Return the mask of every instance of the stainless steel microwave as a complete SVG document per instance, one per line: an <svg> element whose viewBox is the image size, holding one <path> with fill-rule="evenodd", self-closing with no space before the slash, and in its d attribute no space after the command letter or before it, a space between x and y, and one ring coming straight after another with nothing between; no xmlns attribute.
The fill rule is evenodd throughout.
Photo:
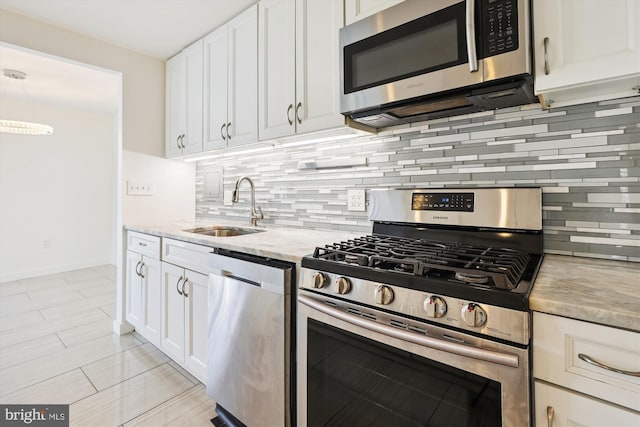
<svg viewBox="0 0 640 427"><path fill-rule="evenodd" d="M407 0L397 5L340 29L341 67L341 112L353 121L376 128L446 116L537 102L533 92L530 5L530 0Z"/></svg>

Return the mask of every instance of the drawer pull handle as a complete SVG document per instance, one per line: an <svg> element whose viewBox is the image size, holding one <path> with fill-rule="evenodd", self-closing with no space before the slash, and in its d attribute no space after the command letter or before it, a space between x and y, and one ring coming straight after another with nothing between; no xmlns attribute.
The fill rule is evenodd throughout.
<svg viewBox="0 0 640 427"><path fill-rule="evenodd" d="M553 427L554 417L554 408L551 406L547 406L547 417L548 427Z"/></svg>
<svg viewBox="0 0 640 427"><path fill-rule="evenodd" d="M600 368L626 375L636 377L640 377L640 372L627 371L615 368L604 364L594 359L587 355L580 353L577 357L585 362Z"/></svg>
<svg viewBox="0 0 640 427"><path fill-rule="evenodd" d="M147 247L146 246L148 245L146 243L140 242L139 241L139 246Z"/></svg>

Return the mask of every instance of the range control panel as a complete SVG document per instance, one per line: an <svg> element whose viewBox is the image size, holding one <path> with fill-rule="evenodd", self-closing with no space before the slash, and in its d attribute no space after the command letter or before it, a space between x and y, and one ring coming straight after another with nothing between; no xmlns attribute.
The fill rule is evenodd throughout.
<svg viewBox="0 0 640 427"><path fill-rule="evenodd" d="M413 193L412 198L412 210L425 211L447 211L470 212L474 212L474 193Z"/></svg>

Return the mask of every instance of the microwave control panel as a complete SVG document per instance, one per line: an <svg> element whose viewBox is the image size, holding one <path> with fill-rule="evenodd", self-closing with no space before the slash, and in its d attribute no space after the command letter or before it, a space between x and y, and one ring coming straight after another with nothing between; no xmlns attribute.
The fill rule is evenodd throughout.
<svg viewBox="0 0 640 427"><path fill-rule="evenodd" d="M412 193L412 210L416 210L423 211L427 210L432 211L446 211L469 212L474 212L474 193Z"/></svg>
<svg viewBox="0 0 640 427"><path fill-rule="evenodd" d="M482 15L482 26L484 34L483 41L483 45L484 57L489 57L518 49L518 0L485 0L482 4L483 6Z"/></svg>

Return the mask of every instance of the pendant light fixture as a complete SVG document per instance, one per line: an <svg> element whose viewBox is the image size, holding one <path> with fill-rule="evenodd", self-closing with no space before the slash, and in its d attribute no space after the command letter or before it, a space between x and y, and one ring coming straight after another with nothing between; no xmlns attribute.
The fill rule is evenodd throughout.
<svg viewBox="0 0 640 427"><path fill-rule="evenodd" d="M53 132L53 128L48 125L37 123L23 121L8 119L0 119L0 132L17 134L34 135L51 135ZM26 73L18 70L4 69L3 72L4 76L11 79L23 82L26 78Z"/></svg>

